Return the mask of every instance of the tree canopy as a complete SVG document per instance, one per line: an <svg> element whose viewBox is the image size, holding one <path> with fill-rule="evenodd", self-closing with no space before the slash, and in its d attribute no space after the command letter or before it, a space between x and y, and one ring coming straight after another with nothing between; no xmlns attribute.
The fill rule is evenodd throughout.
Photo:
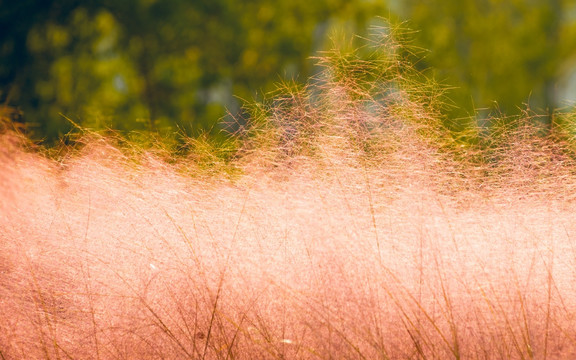
<svg viewBox="0 0 576 360"><path fill-rule="evenodd" d="M340 28L362 35L377 17L390 18L415 31L412 44L426 51L413 59L420 71L451 87L448 96L453 105L445 114L452 119L465 118L490 126L482 122L492 110L512 114L527 106L546 114L562 104L557 88L573 69L576 55L575 0L534 1L530 0L403 1L365 0L272 1L196 0L28 0L12 1L0 0L0 102L21 109L23 118L32 133L48 139L54 139L70 130L71 121L94 129L149 130L165 133L180 131L193 136L205 132L217 132L221 119L227 112L240 113L241 99L249 99L272 90L277 81L288 78L305 83L314 72L312 56L326 47L331 29Z"/></svg>
<svg viewBox="0 0 576 360"><path fill-rule="evenodd" d="M450 92L450 96L457 105L451 113L454 117L478 114L479 120L486 119L490 112L502 112L510 115L518 113L527 107L539 113L548 114L556 108L565 106L566 94L561 94L559 88L568 71L573 69L576 52L576 31L574 14L576 10L576 2L572 0L558 0L544 1L522 0L507 1L502 0L432 1L407 0L400 11L418 33L415 37L415 44L429 51L418 66L433 72L436 79L454 87Z"/></svg>
<svg viewBox="0 0 576 360"><path fill-rule="evenodd" d="M1 4L0 15L1 32L0 45L0 87L2 102L20 107L32 130L46 137L54 137L67 131L70 125L66 117L89 128L142 129L165 131L184 131L189 134L210 131L227 111L239 111L239 97L248 99L273 88L273 83L284 77L307 79L312 70L310 56L322 46L331 21L348 21L361 29L372 13L379 13L382 6L376 1L351 1L337 0L274 2L263 0L239 1L225 0L194 1L184 0L127 0L123 1L101 0L80 1L68 0L28 0Z"/></svg>

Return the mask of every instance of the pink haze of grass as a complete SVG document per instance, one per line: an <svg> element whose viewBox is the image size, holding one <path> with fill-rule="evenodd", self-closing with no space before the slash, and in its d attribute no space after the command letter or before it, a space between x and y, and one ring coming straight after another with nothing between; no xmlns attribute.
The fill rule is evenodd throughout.
<svg viewBox="0 0 576 360"><path fill-rule="evenodd" d="M265 156L257 153L241 162L242 176L187 176L180 167L148 154L133 159L105 140L92 140L77 154L56 162L22 146L15 136L3 135L0 148L0 354L2 359L555 359L573 359L576 355L576 232L573 177L560 160L534 166L543 147L510 146L502 181L458 180L457 166L440 163L433 149L405 140L376 165L364 163L334 137L325 137L322 160L300 157L271 166L261 164Z"/></svg>

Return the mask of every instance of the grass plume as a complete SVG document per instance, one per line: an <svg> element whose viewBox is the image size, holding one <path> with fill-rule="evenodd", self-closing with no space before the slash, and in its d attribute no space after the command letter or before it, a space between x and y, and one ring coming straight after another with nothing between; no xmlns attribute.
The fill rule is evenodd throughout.
<svg viewBox="0 0 576 360"><path fill-rule="evenodd" d="M386 35L362 47L325 53L319 60L324 69L304 87L285 82L269 99L246 106L251 122L223 145L208 138L155 141L146 149L116 134L85 131L57 150L44 151L5 126L0 143L0 359L569 359L576 355L576 300L573 282L576 275L574 199L576 179L572 135L573 114L558 115L548 132L542 132L530 112L516 119L493 119L494 128L453 132L442 117L442 93L407 66L401 49Z"/></svg>

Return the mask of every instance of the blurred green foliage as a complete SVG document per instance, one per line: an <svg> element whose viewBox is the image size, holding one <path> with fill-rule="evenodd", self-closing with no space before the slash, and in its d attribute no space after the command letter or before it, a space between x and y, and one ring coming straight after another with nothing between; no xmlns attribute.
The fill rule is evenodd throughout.
<svg viewBox="0 0 576 360"><path fill-rule="evenodd" d="M22 0L16 1L0 0L0 102L19 108L31 134L51 141L68 132L72 125L68 118L82 126L94 129L153 131L165 136L178 133L194 136L217 133L231 121L245 122L240 99L251 99L274 89L274 84L285 79L306 82L316 71L311 57L330 46L329 35L338 31L366 36L379 16L415 30L411 46L425 49L412 57L417 69L452 88L447 95L454 105L446 111L446 120L454 130L461 130L472 123L488 127L490 112L519 113L525 104L545 114L559 105L558 86L573 70L576 53L576 0L387 0L293 0L287 1L245 0ZM223 120L228 112L235 115Z"/></svg>
<svg viewBox="0 0 576 360"><path fill-rule="evenodd" d="M205 133L217 133L219 120L229 111L236 115L242 110L239 98L248 99L273 89L275 82L284 78L299 78L306 81L313 71L311 56L324 46L326 35L334 23L347 23L352 31L364 29L372 15L382 13L383 5L380 1L314 0L269 1L263 0L238 1L232 0L28 0L7 2L0 0L0 94L2 102L20 107L31 131L52 140L68 131L71 125L66 117L83 126L96 129L109 128L121 130L156 131L165 134L180 132L193 136Z"/></svg>
<svg viewBox="0 0 576 360"><path fill-rule="evenodd" d="M429 51L423 59L416 59L419 68L433 74L436 80L453 87L448 93L455 105L449 113L452 119L473 117L481 127L491 127L490 118L501 114L514 115L528 109L542 115L543 121L550 121L549 115L557 108L571 105L565 101L576 95L566 93L562 88L569 74L574 71L576 56L576 0L466 0L462 1L406 0L398 8L404 19L408 19L410 26L416 30L414 45ZM458 121L453 121L454 126L458 127Z"/></svg>

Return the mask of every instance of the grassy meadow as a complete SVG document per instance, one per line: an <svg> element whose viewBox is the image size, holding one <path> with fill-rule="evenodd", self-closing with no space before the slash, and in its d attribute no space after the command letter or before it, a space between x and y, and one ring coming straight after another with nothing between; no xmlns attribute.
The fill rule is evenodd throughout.
<svg viewBox="0 0 576 360"><path fill-rule="evenodd" d="M369 64L346 54L325 54L323 80L299 88L287 83L271 100L246 107L254 122L243 127L224 144L215 145L208 139L189 139L176 145L159 141L145 148L117 135L80 129L65 146L43 149L7 127L0 138L0 359L573 359L576 355L576 157L569 133L570 114L566 114L545 133L529 112L517 119L492 119L495 124L488 135L473 127L454 135L441 122L442 97L432 86L409 77L389 51Z"/></svg>

